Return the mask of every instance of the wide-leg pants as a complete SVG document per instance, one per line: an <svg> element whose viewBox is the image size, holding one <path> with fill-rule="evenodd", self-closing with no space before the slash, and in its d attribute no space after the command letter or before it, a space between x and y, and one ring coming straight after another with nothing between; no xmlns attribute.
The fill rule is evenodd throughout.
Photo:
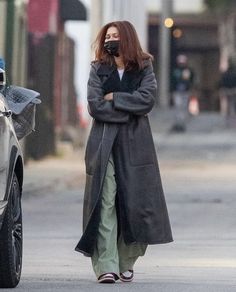
<svg viewBox="0 0 236 292"><path fill-rule="evenodd" d="M188 106L189 102L190 92L188 91L182 91L184 92L179 91L175 91L173 94L174 103L175 111L175 125L181 126L184 127L186 126L186 122L189 115Z"/></svg>
<svg viewBox="0 0 236 292"><path fill-rule="evenodd" d="M92 263L94 271L97 277L105 273L114 273L118 275L123 272L132 269L139 256L144 256L147 246L146 244L136 244L126 245L121 234L118 236L118 227L116 209L116 204L115 206L117 187L115 177L115 170L112 154L109 159L103 186L101 208L101 218L99 224L98 236L97 241L92 259Z"/></svg>

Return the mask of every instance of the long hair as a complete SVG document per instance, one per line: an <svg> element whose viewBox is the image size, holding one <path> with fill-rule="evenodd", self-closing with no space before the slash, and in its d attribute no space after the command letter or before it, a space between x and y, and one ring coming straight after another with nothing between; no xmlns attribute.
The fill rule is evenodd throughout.
<svg viewBox="0 0 236 292"><path fill-rule="evenodd" d="M107 24L101 28L93 45L95 50L95 62L97 61L102 63L111 64L109 65L115 64L114 57L108 54L104 47L105 38L108 28L112 27L116 27L119 33L120 41L120 45L119 50L123 60L126 70L131 70L136 69L141 70L144 66L144 60L153 59L152 55L143 51L138 38L136 31L134 27L130 22L126 21L115 21Z"/></svg>

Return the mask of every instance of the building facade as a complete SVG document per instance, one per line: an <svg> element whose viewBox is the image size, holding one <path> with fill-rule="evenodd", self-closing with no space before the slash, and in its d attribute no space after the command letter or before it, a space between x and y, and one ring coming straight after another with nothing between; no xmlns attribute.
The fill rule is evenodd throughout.
<svg viewBox="0 0 236 292"><path fill-rule="evenodd" d="M27 23L26 10L27 0L1 0L0 3L0 56L4 58L6 63L6 69L9 83L23 86L26 84L27 66L26 68L27 60Z"/></svg>
<svg viewBox="0 0 236 292"><path fill-rule="evenodd" d="M65 22L69 20L77 21L86 20L86 12L85 8L79 0L29 0L27 12L28 24L28 85L41 93L42 102L37 113L37 119L38 131L28 139L28 152L31 157L38 159L49 154L54 154L57 150L57 142L63 140L72 141L77 138L72 135L76 132L75 129L79 124L77 105L77 94L74 81L75 47L75 41L66 33L65 26ZM42 141L47 141L47 143L42 143Z"/></svg>
<svg viewBox="0 0 236 292"><path fill-rule="evenodd" d="M205 111L212 111L219 110L219 96L218 87L220 76L219 64L220 60L220 54L218 40L218 30L217 19L209 16L209 15L204 9L203 0L187 1L173 0L171 16L173 17L174 23L170 33L170 46L169 50L170 60L170 73L175 66L176 58L178 54L185 54L188 58L189 64L192 68L194 72L194 89L192 94L197 96L198 100L199 100L200 110ZM157 77L160 75L160 59L159 61L160 51L158 41L161 22L161 0L155 2L158 5L154 5L154 0L149 0L149 11L148 24L149 28L148 41L149 51L154 55L155 59L154 65ZM171 82L169 82L170 100L169 99L170 106L172 101L171 92Z"/></svg>
<svg viewBox="0 0 236 292"><path fill-rule="evenodd" d="M91 14L92 40L94 40L97 33L101 26L109 22L117 20L128 20L134 25L140 39L142 45L145 49L147 46L147 2L144 0L135 1L137 0L91 0Z"/></svg>

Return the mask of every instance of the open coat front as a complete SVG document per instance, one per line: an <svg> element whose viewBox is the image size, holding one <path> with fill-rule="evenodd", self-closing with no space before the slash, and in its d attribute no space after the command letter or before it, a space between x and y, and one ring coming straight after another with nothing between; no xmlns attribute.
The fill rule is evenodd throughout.
<svg viewBox="0 0 236 292"><path fill-rule="evenodd" d="M121 81L116 67L93 62L88 83L88 101L90 114L94 119L88 141L85 155L86 171L86 184L84 198L83 223L83 234L75 249L88 256L92 255L97 236L98 226L100 218L100 206L103 182L109 157L112 151L114 160L117 186L117 208L119 231L123 233L124 240L127 244L136 243L157 244L171 242L172 238L171 230L155 150L147 114L152 110L157 86L151 63L146 61L143 71L125 71ZM113 92L113 101L107 101L102 97L109 92Z"/></svg>

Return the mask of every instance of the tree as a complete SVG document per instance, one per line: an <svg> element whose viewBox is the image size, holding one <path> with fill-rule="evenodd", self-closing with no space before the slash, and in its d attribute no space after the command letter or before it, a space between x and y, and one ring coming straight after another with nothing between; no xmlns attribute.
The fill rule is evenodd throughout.
<svg viewBox="0 0 236 292"><path fill-rule="evenodd" d="M229 10L233 7L235 7L235 0L205 0L204 2L206 6L210 9L212 9L216 11L222 11L222 8L224 12L230 11Z"/></svg>
<svg viewBox="0 0 236 292"><path fill-rule="evenodd" d="M226 10L232 6L233 6L235 1L233 0L206 0L204 1L206 5L208 8L217 10L220 9L226 9Z"/></svg>
<svg viewBox="0 0 236 292"><path fill-rule="evenodd" d="M235 38L235 26L236 4L236 0L204 0L205 5L206 5L210 12L210 13L215 14L218 19L218 33L219 37L220 57L220 68L223 72L228 68L228 61L230 57L235 57L236 53Z"/></svg>

